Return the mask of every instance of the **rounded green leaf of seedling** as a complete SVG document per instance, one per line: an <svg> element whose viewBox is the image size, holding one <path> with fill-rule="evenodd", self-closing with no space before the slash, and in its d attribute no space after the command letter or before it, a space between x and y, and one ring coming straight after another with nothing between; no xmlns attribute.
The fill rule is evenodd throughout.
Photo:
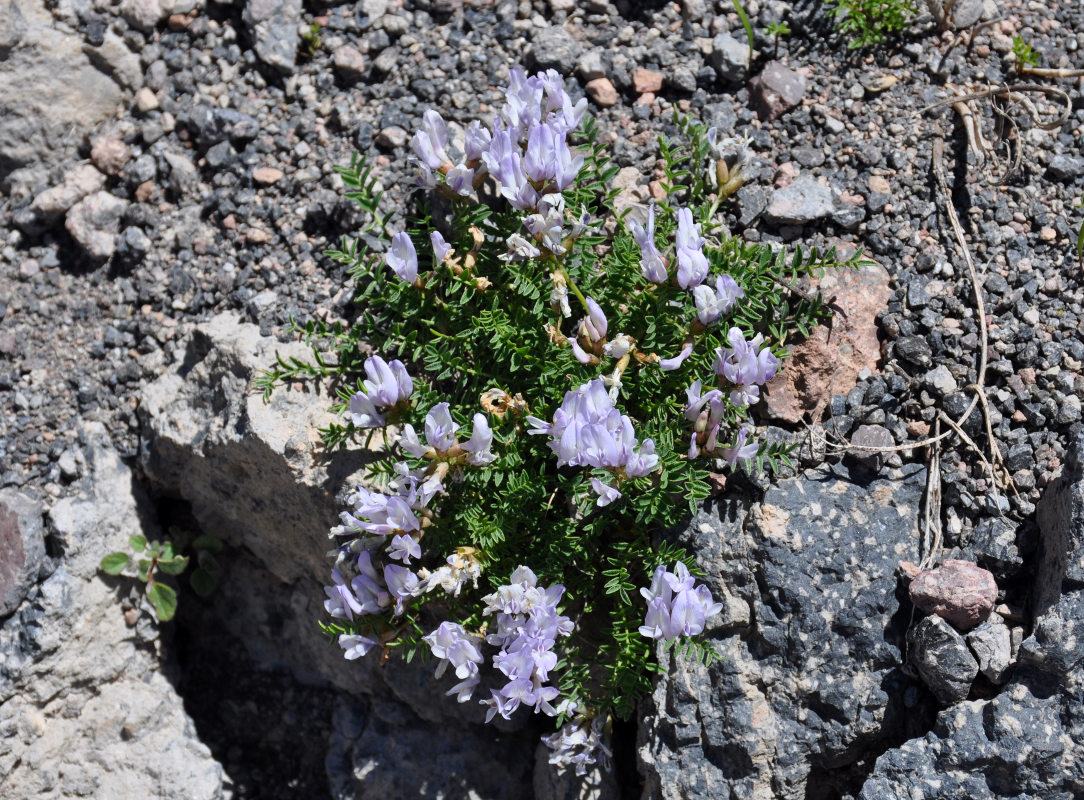
<svg viewBox="0 0 1084 800"><path fill-rule="evenodd" d="M197 550L206 551L214 553L219 553L223 548L223 543L221 539L213 535L205 534L200 536L192 542L192 547Z"/></svg>
<svg viewBox="0 0 1084 800"><path fill-rule="evenodd" d="M169 621L175 615L177 606L177 599L175 591L170 587L161 583L154 583L147 588L147 597L155 608L159 622Z"/></svg>
<svg viewBox="0 0 1084 800"><path fill-rule="evenodd" d="M110 575L118 575L129 565L129 556L121 552L116 552L107 555L101 560L100 567L103 572Z"/></svg>
<svg viewBox="0 0 1084 800"><path fill-rule="evenodd" d="M147 541L144 536L136 534L129 537L129 543L134 552L141 552L147 547Z"/></svg>
<svg viewBox="0 0 1084 800"><path fill-rule="evenodd" d="M217 561L209 551L204 550L197 552L197 560L198 566L209 572L218 573L220 569Z"/></svg>
<svg viewBox="0 0 1084 800"><path fill-rule="evenodd" d="M188 557L182 556L177 556L169 560L159 560L159 568L167 574L174 575L180 575L186 568L189 561Z"/></svg>
<svg viewBox="0 0 1084 800"><path fill-rule="evenodd" d="M207 597L214 591L217 586L217 579L213 574L202 568L197 568L190 576L189 581L192 588L200 597Z"/></svg>
<svg viewBox="0 0 1084 800"><path fill-rule="evenodd" d="M160 559L163 561L171 561L174 557L174 550L172 542L166 540L162 545Z"/></svg>
<svg viewBox="0 0 1084 800"><path fill-rule="evenodd" d="M138 573L139 579L145 582L149 579L150 571L152 564L151 560L143 559L138 560Z"/></svg>

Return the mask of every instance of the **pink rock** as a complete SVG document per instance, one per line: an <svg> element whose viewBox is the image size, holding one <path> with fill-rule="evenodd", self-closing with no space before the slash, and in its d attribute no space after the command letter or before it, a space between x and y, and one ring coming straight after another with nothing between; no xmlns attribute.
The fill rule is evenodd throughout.
<svg viewBox="0 0 1084 800"><path fill-rule="evenodd" d="M844 269L829 271L817 286L805 286L804 289L819 289L838 309L829 326L818 326L809 338L792 347L791 357L785 360L779 373L765 388L763 395L768 412L774 418L797 424L806 418L819 420L833 394L847 394L856 384L858 375L864 368L876 372L881 355L876 316L886 305L891 294L889 273L881 265L873 264L858 270Z"/></svg>
<svg viewBox="0 0 1084 800"><path fill-rule="evenodd" d="M992 573L968 561L950 559L945 561L936 569L924 571L918 569L914 564L903 562L901 567L912 579L909 591L910 597L915 606L925 612L937 614L959 630L966 631L975 627L987 619L995 606L998 589Z"/></svg>

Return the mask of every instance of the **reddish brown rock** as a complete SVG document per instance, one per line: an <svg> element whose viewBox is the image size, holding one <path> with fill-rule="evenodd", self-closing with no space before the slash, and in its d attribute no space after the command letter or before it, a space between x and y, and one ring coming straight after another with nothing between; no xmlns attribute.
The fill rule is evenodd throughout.
<svg viewBox="0 0 1084 800"><path fill-rule="evenodd" d="M750 99L761 119L767 121L773 120L801 102L808 85L806 77L800 73L790 69L778 61L771 61L765 68L762 73L751 81L749 87Z"/></svg>
<svg viewBox="0 0 1084 800"><path fill-rule="evenodd" d="M940 616L960 631L968 631L987 619L995 606L998 589L993 574L971 562L951 559L945 561L936 569L923 571L909 562L900 563L903 571L912 578L909 594L914 605L922 611Z"/></svg>
<svg viewBox="0 0 1084 800"><path fill-rule="evenodd" d="M877 334L876 316L885 306L891 293L888 272L880 265L872 264L857 270L841 269L828 272L818 285L822 293L837 309L830 326L819 326L809 338L793 347L790 358L784 360L779 375L764 388L765 407L772 417L797 424L807 417L812 420L820 419L833 394L845 394L856 385L858 375L865 367L876 372L880 358L880 345Z"/></svg>
<svg viewBox="0 0 1084 800"><path fill-rule="evenodd" d="M609 107L615 105L618 101L618 95L616 90L609 78L601 77L590 81L586 84L585 89L587 95L595 104L601 107Z"/></svg>
<svg viewBox="0 0 1084 800"><path fill-rule="evenodd" d="M640 94L651 93L657 93L663 88L664 76L662 73L656 72L643 68L637 68L633 70L632 77L634 89Z"/></svg>

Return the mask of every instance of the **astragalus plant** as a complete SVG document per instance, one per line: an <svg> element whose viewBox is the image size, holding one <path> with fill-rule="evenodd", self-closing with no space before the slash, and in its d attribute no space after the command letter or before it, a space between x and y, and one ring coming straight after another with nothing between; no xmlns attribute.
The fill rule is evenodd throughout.
<svg viewBox="0 0 1084 800"><path fill-rule="evenodd" d="M785 458L784 450L760 443L750 412L785 356L787 338L804 333L826 312L819 300L791 290L794 280L837 263L832 254L786 252L729 238L713 220L720 203L742 184L743 144L685 120L662 146L665 198L627 215L614 214L610 167L583 100L573 102L555 71L529 76L513 68L500 112L451 136L444 118L430 109L411 143L418 177L405 210L380 218L374 178L357 163L341 173L370 220L363 232L329 255L347 264L356 287L356 318L350 326L309 323L302 329L318 355L313 363L279 361L264 383L301 376L330 377L340 389L339 423L322 432L328 446L374 448L377 459L332 531L334 561L322 625L350 658L401 655L436 659L436 676L459 701L484 704L488 719L532 711L555 717L552 761L579 770L607 760L610 719L629 716L651 684L657 646L676 646L691 657L710 659L714 652L702 636L707 619L721 610L709 586L697 581L693 557L656 534L686 518L711 492L710 471Z"/></svg>

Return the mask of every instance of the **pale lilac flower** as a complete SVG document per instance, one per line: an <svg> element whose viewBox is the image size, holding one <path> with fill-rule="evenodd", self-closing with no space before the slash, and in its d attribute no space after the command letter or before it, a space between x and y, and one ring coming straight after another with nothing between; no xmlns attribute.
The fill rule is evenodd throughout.
<svg viewBox="0 0 1084 800"><path fill-rule="evenodd" d="M739 299L744 298L744 291L731 276L723 274L716 277L716 287L714 291L708 285L700 285L693 287L693 294L699 321L706 326L716 321L731 310Z"/></svg>
<svg viewBox="0 0 1084 800"><path fill-rule="evenodd" d="M456 444L456 434L458 427L452 420L447 402L442 402L434 406L427 414L425 424L426 439L428 444L440 453L448 450Z"/></svg>
<svg viewBox="0 0 1084 800"><path fill-rule="evenodd" d="M535 123L530 126L524 160L525 171L532 181L543 182L553 177L557 169L558 148L563 142L563 135L559 144L556 132L549 125Z"/></svg>
<svg viewBox="0 0 1084 800"><path fill-rule="evenodd" d="M625 334L621 334L613 340L608 342L603 348L603 353L609 357L620 359L630 352L634 344L632 338Z"/></svg>
<svg viewBox="0 0 1084 800"><path fill-rule="evenodd" d="M325 586L324 591L328 598L324 603L325 610L334 618L352 620L355 614L359 615L363 613L362 605L351 589L345 582L343 577L339 570L335 569L332 573L333 582L331 586Z"/></svg>
<svg viewBox="0 0 1084 800"><path fill-rule="evenodd" d="M678 369L691 354L693 349L693 344L691 341L685 343L682 349L677 356L659 360L659 367L665 371L672 371Z"/></svg>
<svg viewBox="0 0 1084 800"><path fill-rule="evenodd" d="M624 465L625 474L631 478L642 477L654 471L658 464L659 459L654 450L654 443L652 439L645 439L641 445L629 455Z"/></svg>
<svg viewBox="0 0 1084 800"><path fill-rule="evenodd" d="M362 551L355 562L359 573L351 582L351 587L355 593L362 607L362 613L367 615L378 614L391 605L392 600L381 575L372 564L370 552Z"/></svg>
<svg viewBox="0 0 1084 800"><path fill-rule="evenodd" d="M446 175L446 183L450 189L461 196L467 197L474 191L474 170L468 167L464 164L459 164L450 169Z"/></svg>
<svg viewBox="0 0 1084 800"><path fill-rule="evenodd" d="M412 140L412 149L419 160L429 168L435 170L450 161L445 149L447 134L446 125L439 113L433 110L428 110L424 113L422 128L416 132Z"/></svg>
<svg viewBox="0 0 1084 800"><path fill-rule="evenodd" d="M344 650L344 657L349 660L354 660L365 655L374 647L380 644L378 640L373 638L360 635L346 634L341 634L338 638L338 643Z"/></svg>
<svg viewBox="0 0 1084 800"><path fill-rule="evenodd" d="M532 242L518 233L513 233L507 240L509 251L505 254L500 256L500 260L508 262L517 261L538 257L542 253Z"/></svg>
<svg viewBox="0 0 1084 800"><path fill-rule="evenodd" d="M591 478L590 483L597 496L596 505L599 507L605 507L622 496L621 492L615 488L604 483L596 478Z"/></svg>
<svg viewBox="0 0 1084 800"><path fill-rule="evenodd" d="M440 678L450 663L461 682L451 689L447 694L456 694L459 702L467 702L479 682L479 665L484 661L477 637L471 636L461 624L450 622L444 622L434 631L423 638L429 645L433 655L441 661L434 676Z"/></svg>
<svg viewBox="0 0 1084 800"><path fill-rule="evenodd" d="M370 397L363 392L357 392L351 397L346 415L355 426L361 428L380 427L385 424L385 419L382 413L378 410Z"/></svg>
<svg viewBox="0 0 1084 800"><path fill-rule="evenodd" d="M499 587L497 592L482 598L486 604L485 615L496 614L496 627L487 637L487 641L501 649L492 662L509 680L500 690L492 690L490 698L480 702L490 707L487 713L487 723L498 713L507 720L523 704L532 705L535 710L551 715L558 713L550 703L560 695L555 687L546 685L550 671L556 667L559 659L553 649L558 637L568 636L574 629L571 621L556 611L565 588L559 584L544 588L538 587L536 575L528 568L522 565L513 572L509 584Z"/></svg>
<svg viewBox="0 0 1084 800"><path fill-rule="evenodd" d="M417 254L413 243L408 234L404 232L398 232L392 238L391 247L385 257L386 264L400 279L409 284L413 284L418 276L418 265Z"/></svg>
<svg viewBox="0 0 1084 800"><path fill-rule="evenodd" d="M352 512L343 512L340 516L346 531L361 531L378 536L385 536L397 533L420 530L420 523L408 499L402 496L387 495L360 487L352 496L354 508Z"/></svg>
<svg viewBox="0 0 1084 800"><path fill-rule="evenodd" d="M446 242L442 234L438 231L434 231L430 233L430 238L434 253L434 263L439 265L443 262L446 256L451 249L451 245Z"/></svg>
<svg viewBox="0 0 1084 800"><path fill-rule="evenodd" d="M564 191L573 183L584 163L584 154L578 154L574 156L567 144L562 142L556 153L556 166L554 180L559 190Z"/></svg>
<svg viewBox="0 0 1084 800"><path fill-rule="evenodd" d="M465 157L468 162L475 162L482 159L483 155L488 149L493 137L489 130L483 127L479 121L475 120L467 128L465 134Z"/></svg>
<svg viewBox="0 0 1084 800"><path fill-rule="evenodd" d="M426 165L423 163L419 165L419 172L415 182L418 187L427 190L435 188L437 184L437 179L435 173Z"/></svg>
<svg viewBox="0 0 1084 800"><path fill-rule="evenodd" d="M594 298L586 297L586 303L589 315L581 321L580 328L581 334L593 344L600 342L605 339L608 328L608 322L605 314Z"/></svg>
<svg viewBox="0 0 1084 800"><path fill-rule="evenodd" d="M727 462L733 468L739 460L744 460L755 457L759 451L759 444L755 442L745 443L750 431L749 425L740 425L737 432L735 444L731 447L716 448L716 454Z"/></svg>
<svg viewBox="0 0 1084 800"><path fill-rule="evenodd" d="M379 356L373 356L366 359L364 367L367 377L363 382L365 392L375 405L394 406L408 399L413 391L413 382L402 362L398 360L387 362Z"/></svg>
<svg viewBox="0 0 1084 800"><path fill-rule="evenodd" d="M641 249L641 273L645 280L658 284L664 284L668 278L667 270L661 255L655 243L655 203L650 203L646 227L641 226L630 218L627 223L630 231Z"/></svg>
<svg viewBox="0 0 1084 800"><path fill-rule="evenodd" d="M419 542L412 536L408 534L402 534L393 536L387 551L390 558L401 561L405 564L410 564L411 557L416 558L421 558L422 553Z"/></svg>
<svg viewBox="0 0 1084 800"><path fill-rule="evenodd" d="M707 276L710 265L702 251L705 241L700 234L700 226L693 221L692 211L686 207L677 210L678 221L676 259L678 263L677 276L678 285L684 290L700 284Z"/></svg>
<svg viewBox="0 0 1084 800"><path fill-rule="evenodd" d="M407 424L401 430L397 441L405 451L418 458L422 458L429 452L429 448L422 443L415 430L412 425Z"/></svg>
<svg viewBox="0 0 1084 800"><path fill-rule="evenodd" d="M729 348L717 348L713 369L735 387L731 393L731 399L734 404L739 406L755 404L759 398L759 386L769 381L775 376L780 362L768 347L762 347L765 338L760 334L747 342L740 328L733 327L728 334Z"/></svg>
<svg viewBox="0 0 1084 800"><path fill-rule="evenodd" d="M698 586L685 565L678 561L671 573L662 564L655 570L650 587L640 589L641 594L649 602L644 624L639 630L646 638L670 640L683 636L694 636L703 632L707 617L714 616L722 610L722 604L714 602L707 587L702 584Z"/></svg>
<svg viewBox="0 0 1084 800"><path fill-rule="evenodd" d="M400 616L404 610L404 601L415 596L420 593L418 576L406 567L388 563L384 568L383 572L386 585L391 596L395 602L393 616Z"/></svg>
<svg viewBox="0 0 1084 800"><path fill-rule="evenodd" d="M497 456L492 453L493 434L485 415L481 413L476 413L473 418L473 428L471 438L461 448L469 453L468 462L475 466L485 466L496 460Z"/></svg>
<svg viewBox="0 0 1084 800"><path fill-rule="evenodd" d="M604 769L610 769L612 751L604 741L605 717L600 715L590 719L582 715L576 715L574 719L566 723L556 732L548 736L543 736L542 740L550 750L549 763L561 769L574 768L577 775L585 775L589 767L597 763Z"/></svg>

